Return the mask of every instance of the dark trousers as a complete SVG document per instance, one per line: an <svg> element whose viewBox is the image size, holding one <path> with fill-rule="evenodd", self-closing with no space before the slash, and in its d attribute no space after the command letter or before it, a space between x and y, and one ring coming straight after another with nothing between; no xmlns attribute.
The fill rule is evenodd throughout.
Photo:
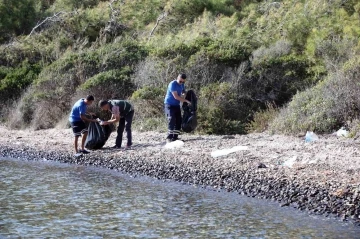
<svg viewBox="0 0 360 239"><path fill-rule="evenodd" d="M165 114L168 121L168 135L167 139L177 140L175 139L177 139L179 134L180 134L181 124L182 119L181 115L181 111L180 106L174 106L165 104Z"/></svg>
<svg viewBox="0 0 360 239"><path fill-rule="evenodd" d="M133 110L128 113L128 114L121 118L120 117L119 125L117 131L116 145L117 147L121 147L123 134L125 128L127 135L127 146L131 146L132 144L132 136L131 127L134 114L134 110Z"/></svg>

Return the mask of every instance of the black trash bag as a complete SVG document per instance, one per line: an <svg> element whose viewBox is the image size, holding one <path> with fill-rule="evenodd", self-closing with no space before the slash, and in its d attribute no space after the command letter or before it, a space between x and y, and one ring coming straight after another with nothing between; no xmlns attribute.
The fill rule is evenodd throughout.
<svg viewBox="0 0 360 239"><path fill-rule="evenodd" d="M91 122L89 125L88 130L88 134L87 138L85 142L85 147L92 150L102 148L105 144L110 135L105 129L107 128L102 127L99 123L95 122Z"/></svg>
<svg viewBox="0 0 360 239"><path fill-rule="evenodd" d="M110 125L106 125L102 126L103 131L105 135L105 142L107 141L114 129L113 129L114 127L113 126L115 125L111 124Z"/></svg>
<svg viewBox="0 0 360 239"><path fill-rule="evenodd" d="M184 102L182 106L183 111L182 124L182 130L187 133L189 133L195 130L197 126L197 117L196 113L197 109L197 98L193 90L189 90L186 94L185 99L191 102L191 104L189 107L188 103Z"/></svg>

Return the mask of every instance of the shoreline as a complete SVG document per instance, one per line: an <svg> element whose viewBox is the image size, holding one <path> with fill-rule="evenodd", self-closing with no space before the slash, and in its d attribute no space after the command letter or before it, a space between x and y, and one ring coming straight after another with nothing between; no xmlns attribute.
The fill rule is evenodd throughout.
<svg viewBox="0 0 360 239"><path fill-rule="evenodd" d="M289 206L314 214L328 216L336 216L343 220L349 221L360 225L360 159L358 149L358 142L352 139L339 139L333 136L321 136L319 141L310 144L303 142L303 138L263 134L259 134L228 136L213 136L183 135L184 147L175 149L166 149L163 134L153 132L139 133L134 133L134 149L125 151L105 149L93 152L80 158L74 158L71 151L72 141L71 130L56 129L35 131L16 131L0 127L0 157L18 158L28 160L50 160L65 163L96 166L120 171L127 174L147 176L161 180L171 180L188 184L209 187L238 193L247 196L276 201L282 206ZM248 147L248 150L239 151L222 157L214 158L210 155L213 150L231 148L239 145ZM110 146L113 142L116 134L112 134L105 147ZM290 168L288 162L294 162Z"/></svg>

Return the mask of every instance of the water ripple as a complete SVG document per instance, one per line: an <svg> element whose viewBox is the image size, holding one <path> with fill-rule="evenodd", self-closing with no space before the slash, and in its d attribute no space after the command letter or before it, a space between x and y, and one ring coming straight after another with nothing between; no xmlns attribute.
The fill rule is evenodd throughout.
<svg viewBox="0 0 360 239"><path fill-rule="evenodd" d="M163 183L145 178L136 179L108 170L101 170L87 167L53 163L49 162L28 162L16 160L2 159L0 163L0 236L14 238L18 236L29 238L179 238L318 238L359 238L360 229L352 225L341 223L332 219L326 219L309 216L294 210L286 208L281 208L276 204L254 199L250 199L229 193L219 193L173 183Z"/></svg>

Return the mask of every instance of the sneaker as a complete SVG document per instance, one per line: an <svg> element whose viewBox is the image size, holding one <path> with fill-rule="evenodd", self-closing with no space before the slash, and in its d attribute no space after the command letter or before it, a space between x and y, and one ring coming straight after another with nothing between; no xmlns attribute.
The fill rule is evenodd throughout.
<svg viewBox="0 0 360 239"><path fill-rule="evenodd" d="M89 154L90 152L86 150L79 150L80 153L85 154Z"/></svg>
<svg viewBox="0 0 360 239"><path fill-rule="evenodd" d="M80 158L82 155L82 153L75 153L73 156L76 158Z"/></svg>

